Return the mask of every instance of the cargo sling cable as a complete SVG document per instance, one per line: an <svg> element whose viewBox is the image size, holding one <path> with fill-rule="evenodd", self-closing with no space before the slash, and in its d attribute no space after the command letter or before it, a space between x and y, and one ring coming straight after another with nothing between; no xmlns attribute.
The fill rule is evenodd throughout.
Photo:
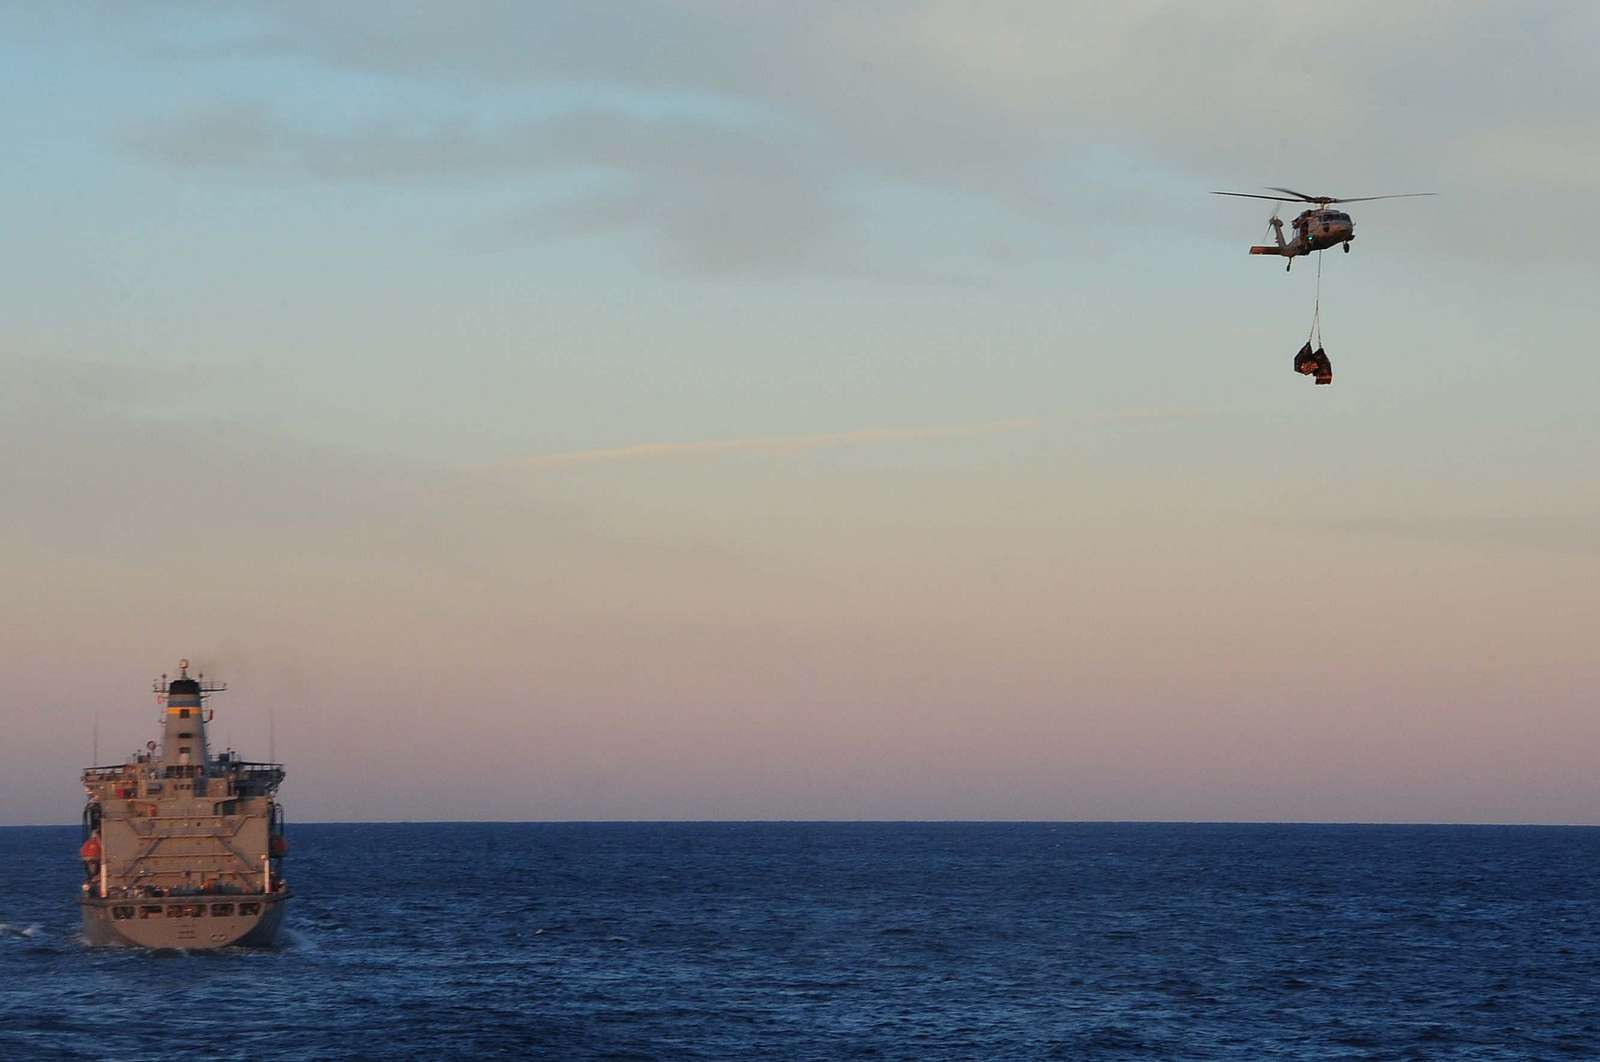
<svg viewBox="0 0 1600 1062"><path fill-rule="evenodd" d="M1294 361L1295 372L1305 375L1315 375L1315 383L1319 385L1330 384L1332 380L1331 363L1325 353L1320 325L1320 288L1322 269L1322 252L1317 252L1317 276L1313 318L1306 343L1296 354Z"/></svg>

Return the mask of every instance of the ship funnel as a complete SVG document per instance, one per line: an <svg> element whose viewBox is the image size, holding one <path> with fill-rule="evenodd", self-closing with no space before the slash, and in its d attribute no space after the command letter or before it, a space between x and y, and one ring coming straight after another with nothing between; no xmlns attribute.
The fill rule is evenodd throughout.
<svg viewBox="0 0 1600 1062"><path fill-rule="evenodd" d="M182 660L179 667L180 675L167 682L167 676L162 677L164 688L158 682L157 691L163 694L165 703L162 756L165 777L204 779L209 756L206 732L207 712L203 704L207 695L227 689L225 684L205 682L203 675L189 677L189 660ZM204 792L204 781L195 783L195 792Z"/></svg>

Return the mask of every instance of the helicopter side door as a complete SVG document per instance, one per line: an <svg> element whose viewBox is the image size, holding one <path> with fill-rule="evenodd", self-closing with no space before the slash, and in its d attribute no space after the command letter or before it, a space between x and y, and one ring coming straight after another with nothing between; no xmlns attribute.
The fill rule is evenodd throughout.
<svg viewBox="0 0 1600 1062"><path fill-rule="evenodd" d="M1294 237L1289 243L1290 251L1296 255L1306 255L1316 248L1316 218L1313 211L1304 211L1293 220Z"/></svg>

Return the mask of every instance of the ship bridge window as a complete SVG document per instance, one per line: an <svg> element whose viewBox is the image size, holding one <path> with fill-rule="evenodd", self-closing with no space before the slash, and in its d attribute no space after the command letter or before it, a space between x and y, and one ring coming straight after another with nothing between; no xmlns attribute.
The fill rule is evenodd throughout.
<svg viewBox="0 0 1600 1062"><path fill-rule="evenodd" d="M133 917L135 909L131 906L114 906L112 909L113 918L119 920L127 920Z"/></svg>
<svg viewBox="0 0 1600 1062"><path fill-rule="evenodd" d="M257 902L250 902L239 904L239 913L246 916L259 914L261 905Z"/></svg>
<svg viewBox="0 0 1600 1062"><path fill-rule="evenodd" d="M216 903L211 905L211 912L212 916L232 916L234 912L234 905L231 903Z"/></svg>
<svg viewBox="0 0 1600 1062"><path fill-rule="evenodd" d="M140 908L140 919L147 919L153 917L158 917L162 914L163 908L159 905L145 905Z"/></svg>

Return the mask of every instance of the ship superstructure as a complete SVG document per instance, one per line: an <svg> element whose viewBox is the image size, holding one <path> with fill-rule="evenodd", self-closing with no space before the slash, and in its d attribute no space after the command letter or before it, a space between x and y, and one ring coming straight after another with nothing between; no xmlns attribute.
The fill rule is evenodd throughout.
<svg viewBox="0 0 1600 1062"><path fill-rule="evenodd" d="M119 765L86 767L82 776L88 799L83 814L84 841L80 852L85 868L82 901L85 937L90 944L194 949L271 944L282 922L284 903L291 894L281 875L286 848L283 811L274 796L285 775L281 764L245 761L231 750L211 755L205 730L213 715L205 700L227 686L190 676L186 659L173 680L163 675L153 689L163 707L161 739Z"/></svg>

